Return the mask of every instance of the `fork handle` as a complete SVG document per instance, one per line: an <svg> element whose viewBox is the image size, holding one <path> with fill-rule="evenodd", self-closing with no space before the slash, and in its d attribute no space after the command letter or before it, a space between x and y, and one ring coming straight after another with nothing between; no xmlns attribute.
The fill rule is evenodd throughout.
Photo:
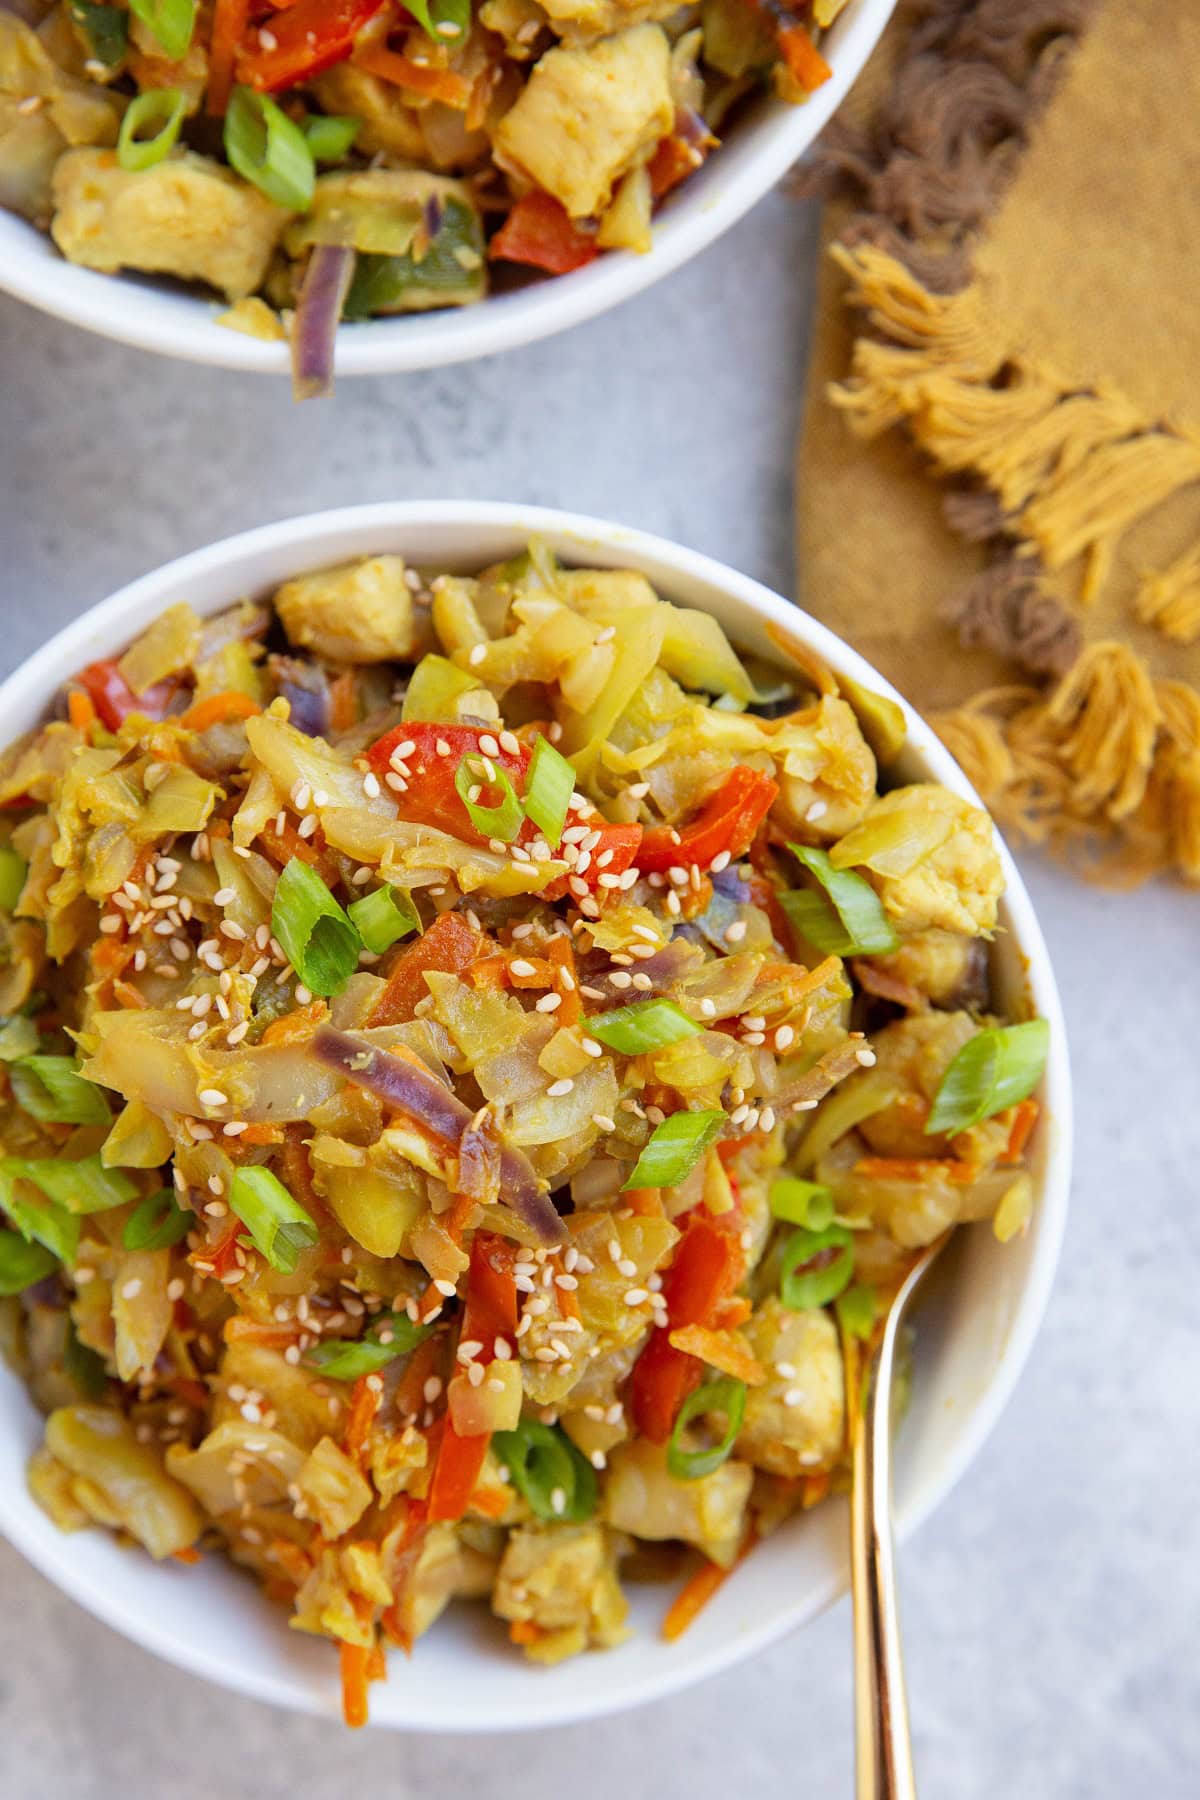
<svg viewBox="0 0 1200 1800"><path fill-rule="evenodd" d="M852 1407L853 1484L851 1502L851 1550L855 1655L856 1800L916 1800L896 1589L891 1518L891 1400L901 1306L892 1309L881 1341L867 1365L861 1403Z"/></svg>

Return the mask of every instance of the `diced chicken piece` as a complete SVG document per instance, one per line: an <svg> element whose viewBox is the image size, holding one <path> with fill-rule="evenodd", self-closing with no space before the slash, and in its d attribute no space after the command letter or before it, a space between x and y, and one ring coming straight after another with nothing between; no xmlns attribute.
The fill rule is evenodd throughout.
<svg viewBox="0 0 1200 1800"><path fill-rule="evenodd" d="M677 0L541 0L542 9L559 37L571 44L614 33L647 21L663 20L680 11Z"/></svg>
<svg viewBox="0 0 1200 1800"><path fill-rule="evenodd" d="M793 1478L834 1464L842 1448L844 1429L844 1386L842 1362L836 1326L824 1311L792 1311L773 1297L758 1308L743 1330L751 1349L769 1373L765 1385L748 1389L743 1424L735 1449L739 1456L773 1474Z"/></svg>
<svg viewBox="0 0 1200 1800"><path fill-rule="evenodd" d="M396 555L381 555L299 577L278 588L273 601L291 643L337 661L377 662L410 655L415 647L413 596L406 582L404 559Z"/></svg>
<svg viewBox="0 0 1200 1800"><path fill-rule="evenodd" d="M876 1073L893 1076L904 1085L904 1094L892 1105L862 1121L858 1129L873 1153L883 1157L928 1158L945 1154L946 1140L942 1135L930 1136L923 1131L929 1106L952 1059L979 1028L967 1013L930 1011L891 1022L871 1038L876 1057Z"/></svg>
<svg viewBox="0 0 1200 1800"><path fill-rule="evenodd" d="M493 1558L464 1542L453 1524L440 1523L432 1526L425 1533L420 1554L411 1570L401 1579L393 1578L396 1595L396 1616L401 1629L410 1639L415 1639L431 1626L453 1598L479 1598L491 1593L497 1567Z"/></svg>
<svg viewBox="0 0 1200 1800"><path fill-rule="evenodd" d="M1003 875L991 820L984 811L937 784L919 784L892 790L873 801L856 827L831 848L831 859L838 868L859 867L870 870L886 911L900 933L911 934L935 927L971 936L991 931L996 922L998 899L1003 890Z"/></svg>
<svg viewBox="0 0 1200 1800"><path fill-rule="evenodd" d="M615 1450L609 1460L603 1503L608 1524L646 1540L680 1540L693 1544L722 1567L732 1566L742 1538L745 1511L753 1483L753 1471L746 1462L729 1458L712 1473L694 1480L677 1480L667 1469L665 1448L641 1439Z"/></svg>
<svg viewBox="0 0 1200 1800"><path fill-rule="evenodd" d="M610 202L614 185L628 170L645 160L659 140L671 130L674 116L669 43L660 26L643 23L583 48L553 48L539 60L519 98L493 133L497 158L516 174L526 176L559 199L573 218L598 216Z"/></svg>
<svg viewBox="0 0 1200 1800"><path fill-rule="evenodd" d="M526 1653L536 1660L552 1662L590 1647L609 1647L623 1640L627 1605L617 1580L610 1539L599 1523L577 1525L531 1524L512 1530L502 1558L492 1599L494 1613L511 1622L536 1626L538 1635L526 1643Z"/></svg>
<svg viewBox="0 0 1200 1800"><path fill-rule="evenodd" d="M784 723L770 745L775 756L780 793L772 809L772 820L806 844L821 845L844 835L860 820L875 791L877 775L876 760L861 731L856 715L846 701L827 695L820 700L814 719L801 725Z"/></svg>
<svg viewBox="0 0 1200 1800"><path fill-rule="evenodd" d="M52 236L67 260L107 273L128 269L201 281L223 292L230 301L247 296L262 284L272 254L290 214L220 164L189 152L138 172L123 171L111 150L77 149L62 156L54 171Z"/></svg>
<svg viewBox="0 0 1200 1800"><path fill-rule="evenodd" d="M935 1006L944 1007L987 1004L988 995L987 947L983 940L936 928L920 932L904 940L894 952L870 958L872 967L910 987Z"/></svg>

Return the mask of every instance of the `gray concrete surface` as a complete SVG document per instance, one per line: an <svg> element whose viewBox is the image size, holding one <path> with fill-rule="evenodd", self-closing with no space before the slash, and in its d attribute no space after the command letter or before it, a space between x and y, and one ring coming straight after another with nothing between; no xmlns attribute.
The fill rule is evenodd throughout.
<svg viewBox="0 0 1200 1800"><path fill-rule="evenodd" d="M1035 1357L1004 1420L964 1482L904 1553L902 1582L922 1800L1192 1799L1200 1790L1196 1494L1200 1487L1196 1044L1200 1034L1196 899L1172 890L1100 896L1029 856L1023 861L1056 959L1072 1031L1080 1136L1074 1207L1060 1280ZM791 581L790 468L812 252L812 219L777 197L698 262L610 318L508 358L420 377L345 384L335 404L294 411L283 387L138 356L0 301L0 664L6 670L76 610L165 558L252 523L337 503L397 496L513 497L589 510L669 534L786 589ZM844 1605L778 1648L689 1694L598 1725L506 1741L359 1735L250 1704L164 1667L92 1621L0 1544L0 1800L343 1800L367 1793L381 1800L599 1800L664 1793L672 1800L840 1800L852 1792L849 1619Z"/></svg>

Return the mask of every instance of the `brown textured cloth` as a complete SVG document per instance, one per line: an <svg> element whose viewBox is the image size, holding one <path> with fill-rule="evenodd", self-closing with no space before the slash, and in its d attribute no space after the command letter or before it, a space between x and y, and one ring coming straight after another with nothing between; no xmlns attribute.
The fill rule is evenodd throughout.
<svg viewBox="0 0 1200 1800"><path fill-rule="evenodd" d="M800 601L853 642L930 714L1008 829L1076 851L1087 870L1131 879L1168 867L1200 882L1200 316L1195 275L1200 229L1200 7L1072 0L920 0L901 9L868 89L827 148L823 179L836 190L797 475Z"/></svg>

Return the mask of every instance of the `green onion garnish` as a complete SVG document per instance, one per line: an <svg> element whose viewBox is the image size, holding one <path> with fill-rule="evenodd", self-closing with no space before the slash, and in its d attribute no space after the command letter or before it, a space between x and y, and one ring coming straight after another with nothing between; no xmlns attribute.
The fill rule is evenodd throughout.
<svg viewBox="0 0 1200 1800"><path fill-rule="evenodd" d="M454 44L466 34L471 20L471 0L417 0L410 6L406 1L405 10L413 16L427 35L442 44Z"/></svg>
<svg viewBox="0 0 1200 1800"><path fill-rule="evenodd" d="M130 172L137 172L153 166L164 159L176 144L186 112L186 98L178 88L148 89L131 101L122 120L117 140L117 156L121 167Z"/></svg>
<svg viewBox="0 0 1200 1800"><path fill-rule="evenodd" d="M780 1290L782 1301L789 1309L799 1311L820 1308L837 1298L852 1282L854 1267L853 1233L847 1228L837 1224L830 1224L821 1230L801 1229L792 1234L784 1248L781 1271ZM837 1252L828 1260L824 1260L830 1251Z"/></svg>
<svg viewBox="0 0 1200 1800"><path fill-rule="evenodd" d="M348 154L361 127L362 121L357 117L312 115L305 119L302 126L303 134L315 162L330 164L340 163Z"/></svg>
<svg viewBox="0 0 1200 1800"><path fill-rule="evenodd" d="M79 1218L51 1200L29 1201L16 1192L16 1181L22 1173L17 1159L6 1159L0 1166L0 1204L20 1233L29 1242L35 1241L51 1252L59 1262L72 1264L78 1251L80 1232Z"/></svg>
<svg viewBox="0 0 1200 1800"><path fill-rule="evenodd" d="M107 1169L98 1154L75 1161L45 1158L34 1159L4 1158L0 1170L6 1177L24 1179L34 1184L51 1200L73 1214L82 1215L110 1210L135 1197L137 1190L130 1178L117 1169Z"/></svg>
<svg viewBox="0 0 1200 1800"><path fill-rule="evenodd" d="M28 863L10 846L0 847L0 909L11 913L17 905L28 874Z"/></svg>
<svg viewBox="0 0 1200 1800"><path fill-rule="evenodd" d="M196 14L196 0L129 0L129 8L147 27L156 39L168 60L177 62L185 56L191 44Z"/></svg>
<svg viewBox="0 0 1200 1800"><path fill-rule="evenodd" d="M347 909L348 915L367 950L375 954L381 954L401 939L420 929L420 919L410 894L405 890L384 885L349 905Z"/></svg>
<svg viewBox="0 0 1200 1800"><path fill-rule="evenodd" d="M62 1358L63 1370L84 1398L94 1400L100 1398L106 1391L108 1378L103 1358L80 1340L73 1320L68 1315L68 1330Z"/></svg>
<svg viewBox="0 0 1200 1800"><path fill-rule="evenodd" d="M985 1029L969 1040L956 1055L941 1080L924 1130L929 1134L961 1132L1028 1097L1041 1079L1049 1051L1049 1024L1042 1018L1020 1024Z"/></svg>
<svg viewBox="0 0 1200 1800"><path fill-rule="evenodd" d="M95 3L91 0L67 0L67 12L72 22L85 36L89 59L99 62L107 69L115 68L123 59L128 49L128 14L116 6Z"/></svg>
<svg viewBox="0 0 1200 1800"><path fill-rule="evenodd" d="M742 1424L746 1398L746 1386L741 1380L726 1376L705 1383L687 1398L679 1410L667 1449L667 1469L678 1480L694 1480L712 1474L731 1454ZM691 1450L684 1447L682 1434L692 1420L710 1412L724 1413L727 1427L719 1442L707 1448Z"/></svg>
<svg viewBox="0 0 1200 1800"><path fill-rule="evenodd" d="M227 109L224 131L225 152L232 167L276 204L291 210L305 210L311 205L315 186L314 155L301 129L268 97L242 85L235 88Z"/></svg>
<svg viewBox="0 0 1200 1800"><path fill-rule="evenodd" d="M436 1326L415 1324L405 1313L390 1312L377 1318L360 1340L326 1339L305 1353L304 1362L335 1380L350 1381L383 1368L394 1359L407 1354L432 1333Z"/></svg>
<svg viewBox="0 0 1200 1800"><path fill-rule="evenodd" d="M313 1219L293 1198L285 1186L267 1169L258 1165L236 1169L230 1189L229 1202L232 1209L247 1227L253 1245L276 1271L289 1274L295 1272L301 1252L318 1243L319 1231Z"/></svg>
<svg viewBox="0 0 1200 1800"><path fill-rule="evenodd" d="M39 1035L33 1019L17 1014L0 1019L0 1062L11 1063L36 1052L39 1041Z"/></svg>
<svg viewBox="0 0 1200 1800"><path fill-rule="evenodd" d="M110 1124L109 1108L100 1090L80 1075L78 1062L73 1057L38 1053L22 1056L10 1065L10 1078L18 1102L32 1117L43 1122L78 1124Z"/></svg>
<svg viewBox="0 0 1200 1800"><path fill-rule="evenodd" d="M122 1234L122 1246L128 1250L159 1250L169 1248L182 1240L197 1222L194 1214L179 1206L172 1188L164 1187L140 1201L126 1222Z"/></svg>
<svg viewBox="0 0 1200 1800"><path fill-rule="evenodd" d="M502 1466L506 1467L513 1484L526 1500L536 1516L544 1520L579 1523L592 1516L598 1495L595 1475L589 1462L564 1433L534 1420L523 1420L513 1431L494 1433L491 1444Z"/></svg>
<svg viewBox="0 0 1200 1800"><path fill-rule="evenodd" d="M663 998L650 998L586 1020L586 1028L589 1035L622 1054L635 1055L670 1045L699 1034L701 1028L673 1001Z"/></svg>
<svg viewBox="0 0 1200 1800"><path fill-rule="evenodd" d="M803 889L778 896L786 915L798 931L823 954L843 956L884 953L895 949L900 942L874 889L865 878L851 871L835 869L826 852L789 842L788 848L815 878L823 892Z"/></svg>
<svg viewBox="0 0 1200 1800"><path fill-rule="evenodd" d="M470 753L462 758L455 773L456 789L476 830L484 837L509 843L517 837L525 820L522 806L505 771L490 760L486 768L482 754ZM501 795L500 803L491 807L483 806L468 796L484 788L498 790Z"/></svg>
<svg viewBox="0 0 1200 1800"><path fill-rule="evenodd" d="M843 1330L850 1336L866 1340L871 1336L879 1311L878 1292L872 1285L854 1284L846 1289L836 1300L835 1309Z"/></svg>
<svg viewBox="0 0 1200 1800"><path fill-rule="evenodd" d="M827 1186L797 1177L780 1177L772 1183L769 1190L769 1203L772 1214L778 1219L814 1230L824 1229L833 1219L835 1208L831 1191Z"/></svg>
<svg viewBox="0 0 1200 1800"><path fill-rule="evenodd" d="M726 1115L720 1111L681 1111L670 1116L657 1126L641 1153L632 1173L624 1185L625 1189L675 1186L685 1178L705 1151L718 1136L726 1122Z"/></svg>
<svg viewBox="0 0 1200 1800"><path fill-rule="evenodd" d="M524 811L537 827L553 850L559 846L575 784L575 769L542 735L537 737L527 777L524 799Z"/></svg>
<svg viewBox="0 0 1200 1800"><path fill-rule="evenodd" d="M9 1297L20 1293L52 1272L57 1265L57 1260L50 1250L39 1243L30 1242L16 1232L0 1228L0 1297Z"/></svg>
<svg viewBox="0 0 1200 1800"><path fill-rule="evenodd" d="M282 871L277 884L272 909L272 931L303 984L315 995L328 996L339 992L356 969L362 944L355 926L316 872L299 857L293 857Z"/></svg>

